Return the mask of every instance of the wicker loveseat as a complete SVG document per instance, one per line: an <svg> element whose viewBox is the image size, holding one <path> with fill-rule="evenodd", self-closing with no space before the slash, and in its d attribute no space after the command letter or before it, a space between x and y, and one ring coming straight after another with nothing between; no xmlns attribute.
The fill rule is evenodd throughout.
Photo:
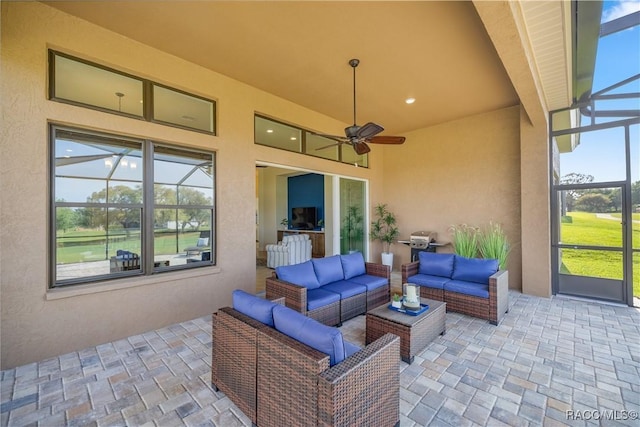
<svg viewBox="0 0 640 427"><path fill-rule="evenodd" d="M213 315L212 343L212 386L226 394L251 420L253 424L261 427L289 425L302 426L388 426L399 425L399 337L388 333L362 349L343 340L340 330L322 324L291 309L240 291L234 291L234 308L223 308Z"/></svg>
<svg viewBox="0 0 640 427"><path fill-rule="evenodd" d="M495 325L499 324L508 309L508 270L498 270L498 261L490 259L467 258L452 254L442 254L426 252L420 252L418 261L401 265L402 283L414 283L420 285L420 293L422 297L447 302L447 311L453 311L488 320Z"/></svg>
<svg viewBox="0 0 640 427"><path fill-rule="evenodd" d="M338 255L322 258L316 258L300 264L277 267L272 277L266 279L266 298L271 300L284 297L286 306L330 326L338 325L342 322L363 313L370 309L390 301L390 268L386 265L365 262L361 253L357 252L347 255Z"/></svg>

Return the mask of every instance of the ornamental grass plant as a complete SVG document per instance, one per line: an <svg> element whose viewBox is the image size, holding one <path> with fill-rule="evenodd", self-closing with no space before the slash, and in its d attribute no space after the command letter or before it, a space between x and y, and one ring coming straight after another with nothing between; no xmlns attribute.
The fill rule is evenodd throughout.
<svg viewBox="0 0 640 427"><path fill-rule="evenodd" d="M509 251L509 246L506 235L500 224L490 222L489 226L487 227L478 234L478 249L481 257L487 259L498 259L500 271L506 269L506 263Z"/></svg>
<svg viewBox="0 0 640 427"><path fill-rule="evenodd" d="M467 224L451 225L450 230L452 236L454 251L456 254L464 257L471 258L477 257L478 253L478 235L479 231L477 227L468 226Z"/></svg>

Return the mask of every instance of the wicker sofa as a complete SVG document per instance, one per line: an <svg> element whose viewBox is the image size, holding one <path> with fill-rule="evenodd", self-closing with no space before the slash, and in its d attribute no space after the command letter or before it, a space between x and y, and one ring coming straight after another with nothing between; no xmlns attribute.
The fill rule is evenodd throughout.
<svg viewBox="0 0 640 427"><path fill-rule="evenodd" d="M458 255L421 252L417 261L401 265L402 283L414 283L421 286L420 293L422 297L446 302L448 311L456 312L488 320L495 325L499 324L508 309L508 270L498 270L498 261L490 259L464 258Z"/></svg>
<svg viewBox="0 0 640 427"><path fill-rule="evenodd" d="M284 297L286 306L330 326L339 325L344 321L361 314L390 300L390 268L386 265L365 262L363 256L359 251L348 255L338 255L322 258L315 258L307 262L294 265L277 267L272 277L266 279L266 299L275 299Z"/></svg>
<svg viewBox="0 0 640 427"><path fill-rule="evenodd" d="M399 425L399 337L387 334L361 349L343 340L339 330L322 324L291 309L240 291L234 291L234 308L226 307L213 314L212 345L212 385L216 391L221 390L250 418L253 424L261 427L289 425L304 426L356 426L363 425L388 426Z"/></svg>

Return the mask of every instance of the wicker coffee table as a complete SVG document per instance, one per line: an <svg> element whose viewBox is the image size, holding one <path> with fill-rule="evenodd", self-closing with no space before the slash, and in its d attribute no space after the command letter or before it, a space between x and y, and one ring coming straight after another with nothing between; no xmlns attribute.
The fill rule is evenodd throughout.
<svg viewBox="0 0 640 427"><path fill-rule="evenodd" d="M391 333L400 336L400 354L403 361L410 364L414 361L414 356L438 336L445 333L445 325L446 303L429 299L421 298L421 303L430 305L428 310L416 316L398 312L388 308L389 304L382 305L366 313L366 344L371 343L386 333Z"/></svg>

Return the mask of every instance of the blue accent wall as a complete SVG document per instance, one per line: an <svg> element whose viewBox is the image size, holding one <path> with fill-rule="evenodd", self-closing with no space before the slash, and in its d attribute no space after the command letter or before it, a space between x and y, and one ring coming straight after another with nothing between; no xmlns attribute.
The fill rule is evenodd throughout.
<svg viewBox="0 0 640 427"><path fill-rule="evenodd" d="M317 174L306 174L288 178L288 206L287 213L289 222L291 223L291 209L295 207L316 207L317 211L317 221L324 218L324 176Z"/></svg>

